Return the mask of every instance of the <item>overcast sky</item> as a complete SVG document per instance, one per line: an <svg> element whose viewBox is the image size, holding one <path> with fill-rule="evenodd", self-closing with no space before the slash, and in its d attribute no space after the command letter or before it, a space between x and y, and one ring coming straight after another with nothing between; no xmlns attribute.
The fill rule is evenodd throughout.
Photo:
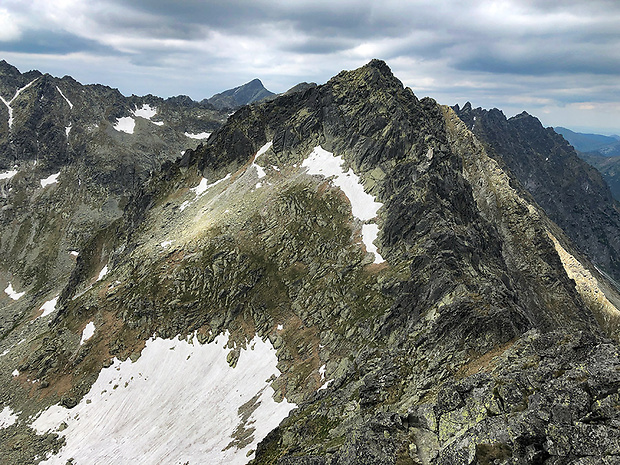
<svg viewBox="0 0 620 465"><path fill-rule="evenodd" d="M183 93L199 100L258 77L270 91L281 92L302 81L323 83L341 70L357 68L373 58L384 59L403 83L411 87L418 97L429 96L444 104L472 102L474 106L501 108L508 117L525 110L541 119L543 124L604 133L620 133L620 0L380 0L97 0L1 0L0 5L0 56L24 72L34 68L57 76L70 75L83 83L100 83L119 88L124 95L150 93L166 97Z"/></svg>

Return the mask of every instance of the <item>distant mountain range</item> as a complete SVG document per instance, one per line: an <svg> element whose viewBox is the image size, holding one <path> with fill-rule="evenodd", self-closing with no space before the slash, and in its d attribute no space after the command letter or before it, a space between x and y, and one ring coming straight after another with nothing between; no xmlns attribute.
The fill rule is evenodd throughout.
<svg viewBox="0 0 620 465"><path fill-rule="evenodd" d="M607 183L615 199L620 201L620 136L615 135L609 136L597 134L590 134L578 133L562 127L555 127L555 131L560 134L576 149L578 156L594 167L600 172Z"/></svg>
<svg viewBox="0 0 620 465"><path fill-rule="evenodd" d="M581 152L596 152L603 156L613 157L614 156L620 156L620 136L614 135L608 136L597 134L579 133L563 127L557 127L553 129L558 133L562 135L575 149Z"/></svg>

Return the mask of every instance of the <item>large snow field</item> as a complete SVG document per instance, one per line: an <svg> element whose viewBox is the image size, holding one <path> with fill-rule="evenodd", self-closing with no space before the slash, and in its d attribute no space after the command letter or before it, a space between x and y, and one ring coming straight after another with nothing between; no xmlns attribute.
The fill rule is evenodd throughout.
<svg viewBox="0 0 620 465"><path fill-rule="evenodd" d="M271 345L256 336L240 354L236 367L231 369L226 360L229 349L224 348L229 336L220 334L211 344L200 345L195 337L189 341L157 338L149 340L137 362L114 360L113 365L102 370L90 391L77 406L69 410L58 405L49 407L31 425L39 434L52 430L65 437L67 443L59 452L42 463L64 465L70 457L76 465L129 463L136 464L245 464L254 456L249 452L296 407L285 400L278 404L272 399L273 390L268 379L279 374L275 349ZM232 439L233 432L243 430L242 409L247 419L245 427L254 430L249 444L237 448ZM67 427L60 432L63 421Z"/></svg>

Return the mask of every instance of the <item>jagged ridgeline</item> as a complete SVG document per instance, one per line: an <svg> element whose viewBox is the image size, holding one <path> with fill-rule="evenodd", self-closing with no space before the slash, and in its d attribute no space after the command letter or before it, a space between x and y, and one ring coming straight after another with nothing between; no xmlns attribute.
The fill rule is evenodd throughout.
<svg viewBox="0 0 620 465"><path fill-rule="evenodd" d="M81 251L69 282L57 301L50 326L28 341L29 348L5 385L2 438L8 462L83 463L165 463L346 464L611 463L620 453L619 417L618 296L613 286L591 265L506 168L501 150L478 138L451 108L417 97L394 77L385 63L375 60L358 70L342 72L322 86L308 86L261 104L242 107L200 147L165 165L127 202L122 220L99 232Z"/></svg>

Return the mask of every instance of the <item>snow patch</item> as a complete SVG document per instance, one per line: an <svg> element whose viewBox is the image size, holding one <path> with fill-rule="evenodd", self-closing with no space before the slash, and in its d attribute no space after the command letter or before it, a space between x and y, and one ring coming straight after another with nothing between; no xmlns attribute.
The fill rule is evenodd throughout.
<svg viewBox="0 0 620 465"><path fill-rule="evenodd" d="M9 282L7 287L4 291L11 299L16 301L20 299L24 294L25 296L25 291L19 293L14 290L11 283Z"/></svg>
<svg viewBox="0 0 620 465"><path fill-rule="evenodd" d="M283 326L282 324L278 324L277 326L277 330L281 331L282 329L283 331Z"/></svg>
<svg viewBox="0 0 620 465"><path fill-rule="evenodd" d="M92 321L87 324L82 333L81 339L80 341L80 345L82 345L93 336L95 331L95 327L94 322L93 323Z"/></svg>
<svg viewBox="0 0 620 465"><path fill-rule="evenodd" d="M20 373L19 372L16 368L12 373L13 378L14 377L18 377Z"/></svg>
<svg viewBox="0 0 620 465"><path fill-rule="evenodd" d="M189 189L195 192L196 197L203 195L206 191L231 177L231 173L228 173L225 177L218 180L213 183L209 184L206 178L202 178L198 186L197 187Z"/></svg>
<svg viewBox="0 0 620 465"><path fill-rule="evenodd" d="M157 109L152 107L148 104L144 104L139 108L137 109L132 113L136 116L144 118L149 120L154 116L157 114Z"/></svg>
<svg viewBox="0 0 620 465"><path fill-rule="evenodd" d="M58 86L56 86L56 88L65 101L66 101L70 108L71 110L73 107L73 105L69 100L64 94Z"/></svg>
<svg viewBox="0 0 620 465"><path fill-rule="evenodd" d="M79 256L79 252L74 250L73 250L69 252L70 254L71 255L75 257L78 257Z"/></svg>
<svg viewBox="0 0 620 465"><path fill-rule="evenodd" d="M160 245L162 248L166 248L172 245L173 241L171 240L168 240L161 242Z"/></svg>
<svg viewBox="0 0 620 465"><path fill-rule="evenodd" d="M256 174L257 172L258 179L260 179L266 176L266 171L265 173L264 169L255 163L252 165L256 170Z"/></svg>
<svg viewBox="0 0 620 465"><path fill-rule="evenodd" d="M57 183L57 180L60 174L60 172L48 176L49 177L45 178L40 180L41 185L43 188L49 185L51 185Z"/></svg>
<svg viewBox="0 0 620 465"><path fill-rule="evenodd" d="M103 369L90 391L77 406L69 410L57 404L45 410L31 425L40 435L51 430L65 438L65 444L58 453L42 463L64 465L69 458L80 464L121 463L149 464L168 463L245 464L252 458L257 445L296 405L283 400L280 404L274 401L270 378L278 375L276 352L271 343L256 336L240 353L236 368L231 368L226 361L228 335L220 335L210 344L200 345L196 337L186 340L156 338L148 341L137 362L114 360L112 367ZM235 432L242 433L255 428L249 444L242 446L232 438ZM58 428L64 421L67 426L62 432ZM249 417L244 424L242 418L244 414Z"/></svg>
<svg viewBox="0 0 620 465"><path fill-rule="evenodd" d="M262 155L268 151L272 146L272 141L269 141L260 148L254 156L254 160L251 166L255 168L259 180L267 175L264 169L256 163L256 160ZM260 187L260 183L256 185L256 189Z"/></svg>
<svg viewBox="0 0 620 465"><path fill-rule="evenodd" d="M9 179L10 179L15 176L18 172L17 170L11 170L4 172L0 173L0 180Z"/></svg>
<svg viewBox="0 0 620 465"><path fill-rule="evenodd" d="M218 180L213 183L209 184L207 179L203 177L197 186L189 189L195 193L195 198L191 201L185 201L181 204L180 209L182 211L190 205L194 201L201 196L207 191L211 188L228 179L231 177L231 173L228 173L225 177Z"/></svg>
<svg viewBox="0 0 620 465"><path fill-rule="evenodd" d="M351 203L353 215L363 221L371 220L375 218L379 209L383 205L375 201L374 197L365 192L358 176L350 169L345 173L342 168L344 161L341 156L335 156L318 145L313 151L302 163L302 167L308 168L308 173L312 175L322 175L326 177L334 177L333 183L343 191Z"/></svg>
<svg viewBox="0 0 620 465"><path fill-rule="evenodd" d="M261 147L258 151L255 156L255 160L265 153L271 148L273 144L272 141L269 141Z"/></svg>
<svg viewBox="0 0 620 465"><path fill-rule="evenodd" d="M37 318L41 318L49 315L56 309L56 305L58 300L58 296L56 296L56 297L46 302L41 306L40 310L43 310L43 313Z"/></svg>
<svg viewBox="0 0 620 465"><path fill-rule="evenodd" d="M152 123L159 126L163 126L164 124L164 122L162 121L154 121L150 120L151 122Z"/></svg>
<svg viewBox="0 0 620 465"><path fill-rule="evenodd" d="M108 272L108 267L109 266L105 265L100 272L98 276L97 281L99 281L105 277L105 276Z"/></svg>
<svg viewBox="0 0 620 465"><path fill-rule="evenodd" d="M9 130L11 129L13 122L13 109L11 105L15 99L19 96L19 94L32 85L38 78L36 78L25 86L18 89L12 98L8 101L4 99L4 98L0 96L0 100L5 104L8 110L9 115L8 122Z"/></svg>
<svg viewBox="0 0 620 465"><path fill-rule="evenodd" d="M384 261L373 242L377 238L378 227L374 222L382 203L376 202L373 196L366 193L360 179L350 167L346 173L342 168L344 161L341 156L335 156L318 145L302 163L302 167L306 168L309 175L320 175L333 178L332 183L341 189L350 201L353 215L364 222L371 222L362 226L362 239L367 251L375 255L374 263L380 263Z"/></svg>
<svg viewBox="0 0 620 465"><path fill-rule="evenodd" d="M326 381L321 387L319 387L317 391L321 391L322 390L327 389L327 387L335 380L332 380L334 379Z"/></svg>
<svg viewBox="0 0 620 465"><path fill-rule="evenodd" d="M319 373L321 377L321 380L325 380L326 366L324 363L319 369ZM331 383L335 380L332 379L327 381L322 385L322 386L317 389L317 392L326 389L329 385Z"/></svg>
<svg viewBox="0 0 620 465"><path fill-rule="evenodd" d="M374 224L363 224L362 227L362 240L366 247L367 251L375 255L374 263L381 263L385 261L379 253L374 243L377 238L379 230L378 225Z"/></svg>
<svg viewBox="0 0 620 465"><path fill-rule="evenodd" d="M17 419L17 416L12 410L9 406L5 406L3 410L0 413L0 429L4 429L16 423Z"/></svg>
<svg viewBox="0 0 620 465"><path fill-rule="evenodd" d="M206 132L196 133L197 134L185 132L184 135L189 138L196 139L207 139L210 137L211 133Z"/></svg>
<svg viewBox="0 0 620 465"><path fill-rule="evenodd" d="M66 136L68 137L70 132L72 128L72 126L70 125L65 128Z"/></svg>
<svg viewBox="0 0 620 465"><path fill-rule="evenodd" d="M134 134L135 124L135 119L132 117L123 117L118 119L116 124L114 125L114 129L120 132L124 132L130 134Z"/></svg>

